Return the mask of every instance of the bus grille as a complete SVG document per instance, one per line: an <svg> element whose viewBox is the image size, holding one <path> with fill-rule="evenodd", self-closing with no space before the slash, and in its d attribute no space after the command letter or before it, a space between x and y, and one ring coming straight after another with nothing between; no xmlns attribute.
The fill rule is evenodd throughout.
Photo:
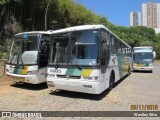
<svg viewBox="0 0 160 120"><path fill-rule="evenodd" d="M57 75L57 77L62 78L66 78L66 75Z"/></svg>
<svg viewBox="0 0 160 120"><path fill-rule="evenodd" d="M71 79L69 78L74 79L80 79L82 77L80 76L68 76L67 78L67 75L57 75L57 77L62 78L66 78Z"/></svg>

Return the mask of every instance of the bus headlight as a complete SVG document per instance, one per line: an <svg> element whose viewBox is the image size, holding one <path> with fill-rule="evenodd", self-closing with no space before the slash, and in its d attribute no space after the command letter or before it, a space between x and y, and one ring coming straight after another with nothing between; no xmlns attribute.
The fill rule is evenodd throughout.
<svg viewBox="0 0 160 120"><path fill-rule="evenodd" d="M153 66L153 63L150 63L149 66Z"/></svg>
<svg viewBox="0 0 160 120"><path fill-rule="evenodd" d="M28 70L27 75L33 75L38 73L38 70L34 70L33 71L29 71Z"/></svg>
<svg viewBox="0 0 160 120"><path fill-rule="evenodd" d="M32 71L28 71L27 74L28 75L32 75Z"/></svg>
<svg viewBox="0 0 160 120"><path fill-rule="evenodd" d="M50 78L55 77L55 74L47 74L47 77Z"/></svg>
<svg viewBox="0 0 160 120"><path fill-rule="evenodd" d="M98 76L88 77L90 76L85 77L87 76L83 76L82 79L87 80L98 80Z"/></svg>
<svg viewBox="0 0 160 120"><path fill-rule="evenodd" d="M133 63L133 66L137 66L137 64L135 63Z"/></svg>
<svg viewBox="0 0 160 120"><path fill-rule="evenodd" d="M87 76L83 76L82 79L88 80L92 80L92 77Z"/></svg>
<svg viewBox="0 0 160 120"><path fill-rule="evenodd" d="M6 72L9 72L8 68L7 70L6 68Z"/></svg>

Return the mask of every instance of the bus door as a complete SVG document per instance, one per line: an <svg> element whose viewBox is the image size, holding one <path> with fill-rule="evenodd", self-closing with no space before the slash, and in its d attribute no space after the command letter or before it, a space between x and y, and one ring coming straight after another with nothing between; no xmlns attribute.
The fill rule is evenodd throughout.
<svg viewBox="0 0 160 120"><path fill-rule="evenodd" d="M109 37L109 33L104 30L102 30L101 33L101 73L104 74L105 73L107 68L109 64L110 56L110 46Z"/></svg>
<svg viewBox="0 0 160 120"><path fill-rule="evenodd" d="M40 43L39 52L39 65L38 76L37 76L40 81L46 81L47 66L48 65L49 53L50 38L50 36L48 35L43 35Z"/></svg>
<svg viewBox="0 0 160 120"><path fill-rule="evenodd" d="M40 51L39 54L40 52L39 57L39 67L40 69L46 67L48 64L49 50L50 39L49 35L43 35L41 41L40 47Z"/></svg>

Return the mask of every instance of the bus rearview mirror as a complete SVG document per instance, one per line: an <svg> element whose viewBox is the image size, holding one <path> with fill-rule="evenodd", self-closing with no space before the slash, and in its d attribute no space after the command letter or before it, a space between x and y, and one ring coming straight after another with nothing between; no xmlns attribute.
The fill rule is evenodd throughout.
<svg viewBox="0 0 160 120"><path fill-rule="evenodd" d="M156 56L156 52L154 50L153 52L153 58L157 57Z"/></svg>

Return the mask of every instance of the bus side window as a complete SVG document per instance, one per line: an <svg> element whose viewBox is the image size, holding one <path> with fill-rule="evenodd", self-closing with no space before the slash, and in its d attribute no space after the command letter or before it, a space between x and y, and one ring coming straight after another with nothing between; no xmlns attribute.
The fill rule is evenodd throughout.
<svg viewBox="0 0 160 120"><path fill-rule="evenodd" d="M122 43L119 41L117 41L117 50L119 54L122 54Z"/></svg>
<svg viewBox="0 0 160 120"><path fill-rule="evenodd" d="M126 49L126 54L128 57L130 53L129 50L130 48L128 46Z"/></svg>
<svg viewBox="0 0 160 120"><path fill-rule="evenodd" d="M117 51L117 49L116 38L115 38L112 36L110 37L111 41L111 49L112 53L116 53Z"/></svg>
<svg viewBox="0 0 160 120"><path fill-rule="evenodd" d="M130 48L128 48L128 55L132 57L132 49Z"/></svg>
<svg viewBox="0 0 160 120"><path fill-rule="evenodd" d="M124 44L122 44L122 54L126 55L124 54L126 54L126 49Z"/></svg>

